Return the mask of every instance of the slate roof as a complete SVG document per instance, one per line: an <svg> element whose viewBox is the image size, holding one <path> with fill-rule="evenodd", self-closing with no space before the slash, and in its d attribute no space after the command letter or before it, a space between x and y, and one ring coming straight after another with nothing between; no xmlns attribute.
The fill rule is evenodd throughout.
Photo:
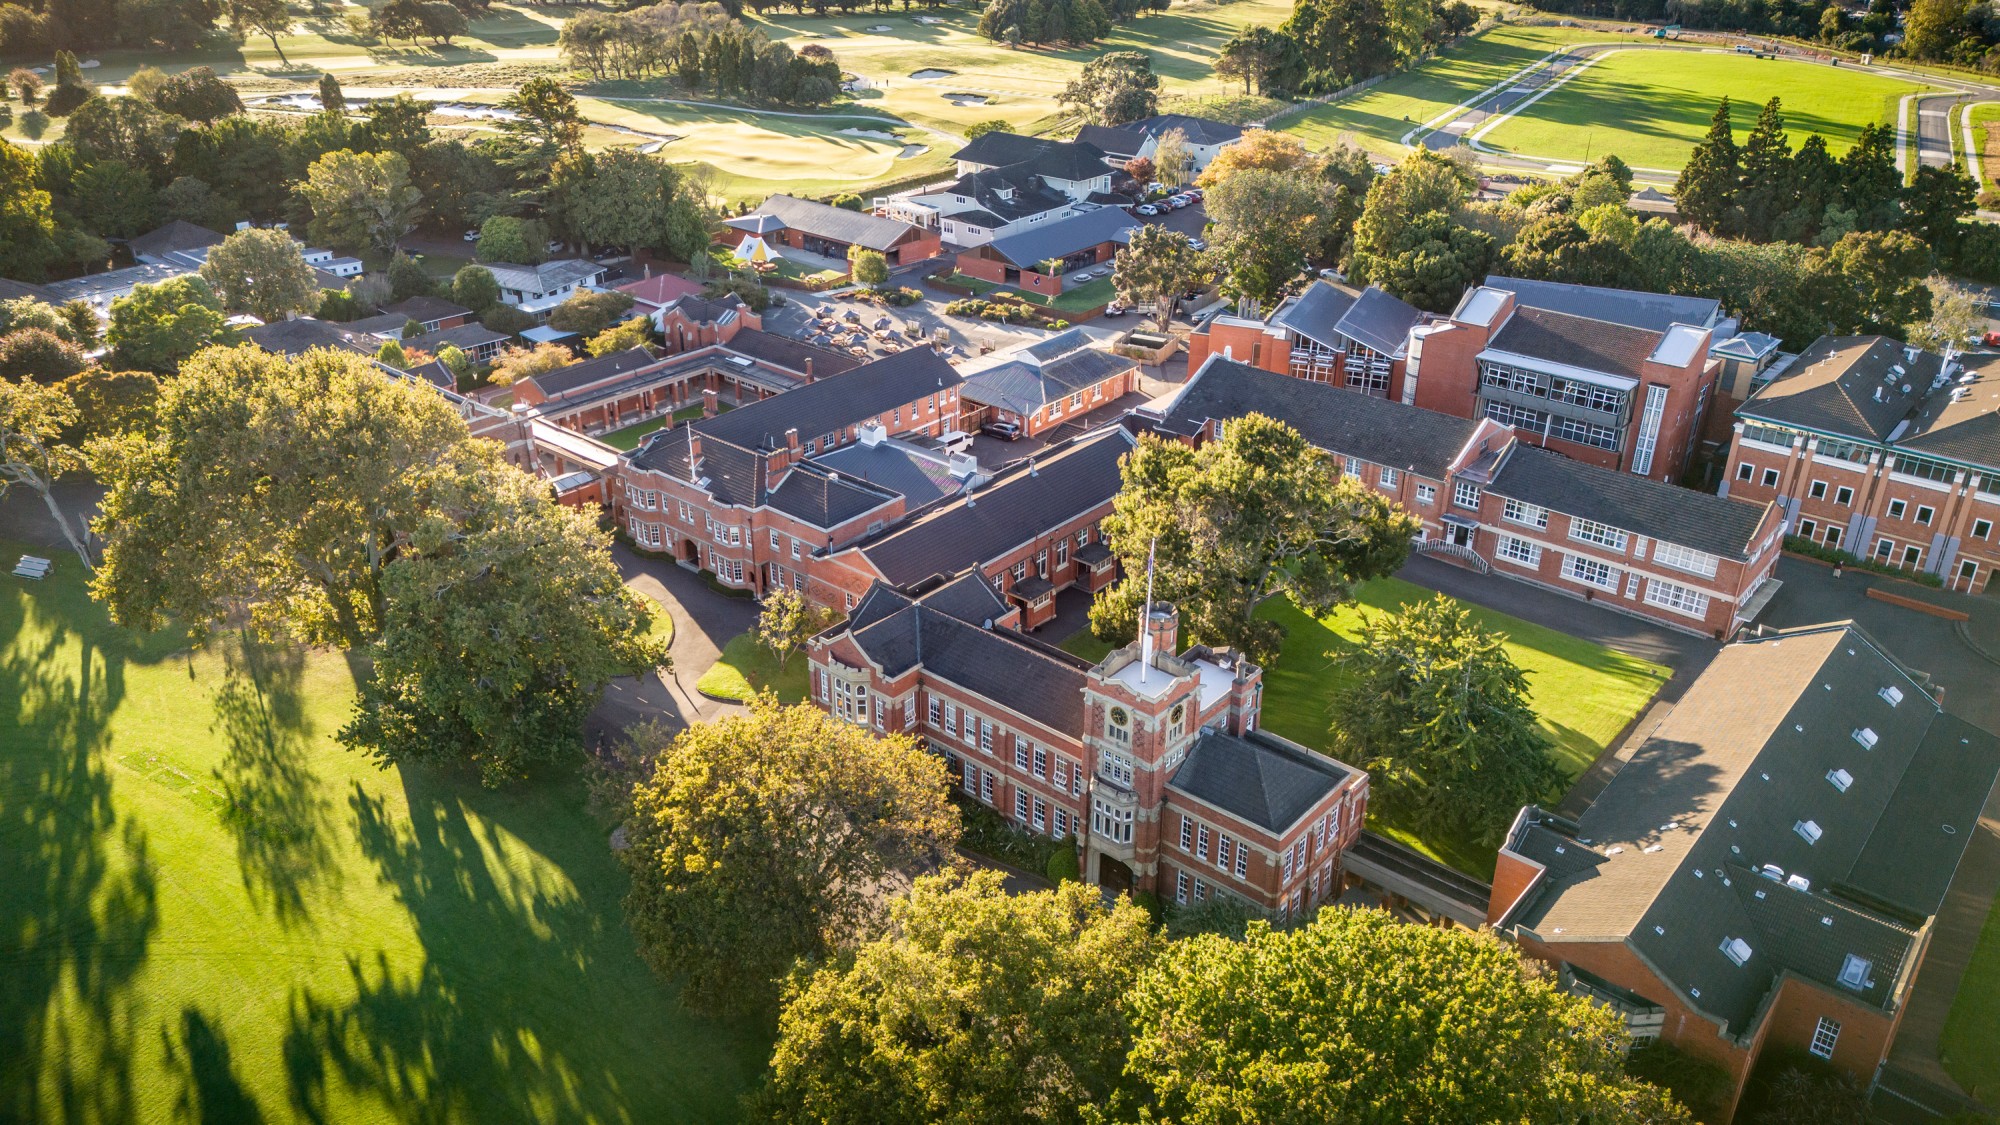
<svg viewBox="0 0 2000 1125"><path fill-rule="evenodd" d="M1170 789L1185 793L1275 834L1282 834L1347 779L1351 772L1332 759L1306 751L1259 731L1245 737L1210 728L1198 737L1168 783Z"/></svg>
<svg viewBox="0 0 2000 1125"><path fill-rule="evenodd" d="M818 379L801 387L692 424L701 434L748 449L783 445L787 431L796 427L804 440L849 426L962 383L960 375L930 348L913 348L856 368L832 378Z"/></svg>
<svg viewBox="0 0 2000 1125"><path fill-rule="evenodd" d="M993 252L1017 266L1031 269L1047 259L1060 258L1110 242L1129 242L1129 232L1143 225L1118 208L1100 208L996 238L989 245Z"/></svg>
<svg viewBox="0 0 2000 1125"><path fill-rule="evenodd" d="M626 375L658 362L649 350L643 347L634 347L600 357L591 358L534 376L529 380L548 398L558 397L606 380Z"/></svg>
<svg viewBox="0 0 2000 1125"><path fill-rule="evenodd" d="M1969 357L1965 371L1954 376L1946 385L1931 392L1911 419L1909 429L1893 443L1896 448L1941 457L1995 471L2000 469L2000 357Z"/></svg>
<svg viewBox="0 0 2000 1125"><path fill-rule="evenodd" d="M398 333L407 323L410 317L394 314L384 313L345 323L344 327L349 331L377 335L386 335Z"/></svg>
<svg viewBox="0 0 2000 1125"><path fill-rule="evenodd" d="M1149 136L1158 137L1179 128L1193 145L1222 145L1241 139L1246 131L1242 126L1184 114L1161 114L1126 124L1124 129L1137 131Z"/></svg>
<svg viewBox="0 0 2000 1125"><path fill-rule="evenodd" d="M1163 414L1167 429L1182 435L1195 434L1210 419L1232 419L1258 412L1292 426L1316 447L1443 481L1453 459L1473 435L1477 422L1267 371L1212 355Z"/></svg>
<svg viewBox="0 0 2000 1125"><path fill-rule="evenodd" d="M347 327L312 318L276 321L241 331L243 339L266 351L291 357L297 357L314 348L328 348L373 355L377 350L376 342L359 335Z"/></svg>
<svg viewBox="0 0 2000 1125"><path fill-rule="evenodd" d="M892 503L897 494L889 488L837 475L809 461L792 467L763 500L771 507L817 528L830 529Z"/></svg>
<svg viewBox="0 0 2000 1125"><path fill-rule="evenodd" d="M1288 329L1330 347L1339 345L1336 329L1342 317L1355 305L1359 295L1320 279L1298 296L1283 303L1270 319L1272 324Z"/></svg>
<svg viewBox="0 0 2000 1125"><path fill-rule="evenodd" d="M204 226L176 219L127 241L127 247L136 259L141 256L162 258L177 252L204 249L218 245L226 239L224 235Z"/></svg>
<svg viewBox="0 0 2000 1125"><path fill-rule="evenodd" d="M1134 447L1134 439L1123 427L1111 427L1065 445L1043 451L1028 463L1011 469L980 489L854 548L889 582L903 586L942 574L955 574L998 557L1061 524L1110 501L1120 487L1119 460Z"/></svg>
<svg viewBox="0 0 2000 1125"><path fill-rule="evenodd" d="M1532 307L1519 307L1489 343L1489 349L1587 370L1637 379L1643 376L1643 364L1660 343L1661 332Z"/></svg>
<svg viewBox="0 0 2000 1125"><path fill-rule="evenodd" d="M1568 314L1660 333L1676 322L1705 328L1714 325L1723 318L1718 300L1576 284L1522 279L1489 274L1484 285L1516 293L1517 305Z"/></svg>
<svg viewBox="0 0 2000 1125"><path fill-rule="evenodd" d="M481 263L503 288L524 292L552 292L566 285L585 282L605 272L604 267L588 261L577 259L564 259L533 265L501 262Z"/></svg>
<svg viewBox="0 0 2000 1125"><path fill-rule="evenodd" d="M1137 362L1094 346L1081 329L1072 328L1020 351L1009 354L990 366L966 373L961 395L965 400L1026 414L1034 412L1052 399L1062 398L1136 368Z"/></svg>
<svg viewBox="0 0 2000 1125"><path fill-rule="evenodd" d="M1745 1033L1782 972L1804 977L1858 1003L1884 1008L1896 1000L1918 920L1936 913L2000 767L2000 739L1945 713L1914 677L1860 628L1839 622L1727 645L1593 804L1574 825L1537 814L1524 853L1540 859L1562 846L1570 862L1550 871L1503 920L1551 943L1621 941L1638 951L1695 1007ZM1841 986L1836 979L1850 954L1871 962L1859 987ZM1728 939L1741 939L1751 952L1740 966L1721 950ZM1818 829L1811 843L1794 827L1808 820ZM1863 727L1875 733L1866 749L1852 735ZM1893 685L1903 694L1895 705L1880 693ZM1844 789L1828 779L1837 770L1846 772Z"/></svg>
<svg viewBox="0 0 2000 1125"><path fill-rule="evenodd" d="M1003 167L1036 159L1053 150L1068 149L1087 156L1094 149L1098 160L1102 166L1103 150L1084 142L1062 142L995 130L982 135L951 155L952 160L994 167ZM1104 166L1093 174L1110 170Z"/></svg>
<svg viewBox="0 0 2000 1125"><path fill-rule="evenodd" d="M385 307L382 313L396 315L421 322L446 319L458 316L471 316L472 310L448 300L430 295L416 295Z"/></svg>
<svg viewBox="0 0 2000 1125"><path fill-rule="evenodd" d="M1785 372L1758 391L1736 411L1739 417L1766 420L1866 442L1885 443L1908 416L1942 367L1941 357L1881 336L1823 336L1798 355Z"/></svg>
<svg viewBox="0 0 2000 1125"><path fill-rule="evenodd" d="M884 251L893 247L915 228L908 223L777 193L765 200L755 213L777 217L786 227L833 241Z"/></svg>
<svg viewBox="0 0 2000 1125"><path fill-rule="evenodd" d="M1729 559L1747 560L1757 547L1756 536L1772 504L1718 496L1573 460L1556 453L1516 442L1509 447L1486 490L1560 513L1606 523L1629 532L1671 542Z"/></svg>
<svg viewBox="0 0 2000 1125"><path fill-rule="evenodd" d="M1085 125L1077 132L1076 141L1093 144L1109 155L1129 157L1136 156L1147 138L1145 133L1130 126L1115 126Z"/></svg>
<svg viewBox="0 0 2000 1125"><path fill-rule="evenodd" d="M889 439L871 443L865 441L853 443L815 457L812 462L847 480L867 483L905 498L908 510L912 510L963 490L963 482L951 476L949 462L913 444Z"/></svg>
<svg viewBox="0 0 2000 1125"><path fill-rule="evenodd" d="M1068 195L1047 185L1024 164L972 172L930 194L950 194L971 198L977 207L948 216L970 222L978 221L971 216L970 210L976 210L999 221L979 225L998 226L1020 218L1069 206L1072 202Z"/></svg>
<svg viewBox="0 0 2000 1125"><path fill-rule="evenodd" d="M502 344L512 338L509 334L495 331L477 322L464 324L424 334L401 341L405 348L415 348L435 353L446 345L454 346L467 351L485 345Z"/></svg>
<svg viewBox="0 0 2000 1125"><path fill-rule="evenodd" d="M723 348L793 372L806 373L808 359L815 378L847 372L862 365L862 361L843 353L821 348L793 338L745 327L737 330Z"/></svg>
<svg viewBox="0 0 2000 1125"><path fill-rule="evenodd" d="M891 677L921 663L925 677L940 680L1018 712L1057 732L1073 733L1082 729L1084 718L1083 692L1088 664L1061 651L1037 644L1008 628L985 629L923 604L910 604L850 634L856 645Z"/></svg>
<svg viewBox="0 0 2000 1125"><path fill-rule="evenodd" d="M1403 354L1406 350L1409 329L1422 322L1424 315L1421 311L1378 288L1371 286L1362 292L1359 298L1348 308L1335 327L1338 332L1380 353L1393 356Z"/></svg>
<svg viewBox="0 0 2000 1125"><path fill-rule="evenodd" d="M918 600L927 607L968 623L984 627L985 623L1005 616L1012 608L987 579L980 574L976 567L920 596Z"/></svg>
<svg viewBox="0 0 2000 1125"><path fill-rule="evenodd" d="M732 293L716 299L709 299L696 295L678 297L661 306L661 312L676 311L695 324L714 324L734 315L746 307L740 297Z"/></svg>

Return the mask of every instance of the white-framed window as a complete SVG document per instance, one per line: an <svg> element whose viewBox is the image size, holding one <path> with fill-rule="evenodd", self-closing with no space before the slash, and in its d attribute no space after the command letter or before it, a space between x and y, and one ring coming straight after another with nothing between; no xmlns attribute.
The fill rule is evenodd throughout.
<svg viewBox="0 0 2000 1125"><path fill-rule="evenodd" d="M1066 838L1070 833L1070 823L1069 814L1065 808L1057 807L1054 811L1053 817L1054 829L1054 835L1060 838Z"/></svg>
<svg viewBox="0 0 2000 1125"><path fill-rule="evenodd" d="M781 538L780 534L777 530L773 529L768 532L769 545L771 550L776 551L781 550Z"/></svg>
<svg viewBox="0 0 2000 1125"><path fill-rule="evenodd" d="M1235 846L1231 837L1226 833L1219 833L1217 845L1217 867L1221 870L1226 870L1230 867Z"/></svg>
<svg viewBox="0 0 2000 1125"><path fill-rule="evenodd" d="M992 806L994 799L994 776L989 772L981 770L981 798L983 803Z"/></svg>
<svg viewBox="0 0 2000 1125"><path fill-rule="evenodd" d="M1176 872L1176 890L1175 894L1176 902L1183 905L1187 904L1189 891L1189 878L1185 872Z"/></svg>
<svg viewBox="0 0 2000 1125"><path fill-rule="evenodd" d="M1361 472L1361 462L1356 458L1352 456L1345 456L1343 459L1343 466L1345 474L1351 476L1359 476Z"/></svg>
<svg viewBox="0 0 2000 1125"><path fill-rule="evenodd" d="M1092 828L1093 832L1117 843L1130 843L1132 839L1134 815L1131 809L1121 809L1101 801L1094 801L1093 805Z"/></svg>
<svg viewBox="0 0 2000 1125"><path fill-rule="evenodd" d="M1705 577L1715 577L1719 560L1715 556L1673 543L1661 541L1656 543L1653 558L1660 564Z"/></svg>
<svg viewBox="0 0 2000 1125"><path fill-rule="evenodd" d="M1533 568L1538 568L1542 551L1541 547L1531 542L1512 536L1500 535L1496 552L1501 558Z"/></svg>
<svg viewBox="0 0 2000 1125"><path fill-rule="evenodd" d="M1025 773L1029 767L1029 752L1027 744L1023 741L1017 739L1014 751L1014 757L1016 769Z"/></svg>
<svg viewBox="0 0 2000 1125"><path fill-rule="evenodd" d="M1184 852L1191 852L1194 827L1194 822L1184 815L1181 817L1179 847Z"/></svg>
<svg viewBox="0 0 2000 1125"><path fill-rule="evenodd" d="M1471 482L1460 480L1453 483L1453 502L1454 506L1475 510L1479 507L1481 496L1481 490L1479 486Z"/></svg>
<svg viewBox="0 0 2000 1125"><path fill-rule="evenodd" d="M974 745L978 742L977 730L980 723L969 711L964 714L961 735L962 741L967 745ZM991 744L989 739L984 747L986 753L991 754Z"/></svg>
<svg viewBox="0 0 2000 1125"><path fill-rule="evenodd" d="M1774 488L1778 485L1780 477L1780 473L1778 469L1774 468L1768 468L1763 471L1762 480L1762 486L1767 487Z"/></svg>
<svg viewBox="0 0 2000 1125"><path fill-rule="evenodd" d="M1048 755L1046 749L1035 747L1032 753L1033 762L1032 773L1038 778L1046 779L1048 775Z"/></svg>
<svg viewBox="0 0 2000 1125"><path fill-rule="evenodd" d="M1131 758L1123 754L1108 752L1101 755L1099 761L1099 775L1125 788L1130 789L1133 781L1133 763Z"/></svg>
<svg viewBox="0 0 2000 1125"><path fill-rule="evenodd" d="M1014 814L1016 821L1025 825L1029 820L1029 798L1026 792L1016 787L1014 794Z"/></svg>
<svg viewBox="0 0 2000 1125"><path fill-rule="evenodd" d="M1047 805L1041 798L1037 797L1033 799L1033 826L1036 831L1046 831L1047 825Z"/></svg>
<svg viewBox="0 0 2000 1125"><path fill-rule="evenodd" d="M1993 520L1981 518L1974 520L1971 531L1971 537L1979 539L1985 539L1991 534L1993 527Z"/></svg>
<svg viewBox="0 0 2000 1125"><path fill-rule="evenodd" d="M1568 535L1573 540L1601 545L1615 551L1623 551L1627 543L1627 533L1610 525L1579 517L1571 517Z"/></svg>
<svg viewBox="0 0 2000 1125"><path fill-rule="evenodd" d="M1841 486L1836 490L1835 503L1842 506L1851 506L1854 493L1852 488L1847 486Z"/></svg>
<svg viewBox="0 0 2000 1125"><path fill-rule="evenodd" d="M969 796L976 796L978 787L977 779L978 771L969 761L961 761L962 777L962 789Z"/></svg>
<svg viewBox="0 0 2000 1125"><path fill-rule="evenodd" d="M1561 573L1566 578L1602 589L1615 592L1620 584L1620 571L1600 561L1576 555L1566 555Z"/></svg>
<svg viewBox="0 0 2000 1125"><path fill-rule="evenodd" d="M1647 388L1647 394L1643 408L1640 428L1635 446L1632 473L1643 476L1650 473L1669 390L1665 386L1653 385Z"/></svg>
<svg viewBox="0 0 2000 1125"><path fill-rule="evenodd" d="M1826 497L1828 487L1826 482L1821 480L1815 480L1810 483L1809 490L1809 497L1816 500L1820 500Z"/></svg>
<svg viewBox="0 0 2000 1125"><path fill-rule="evenodd" d="M1546 528L1548 523L1548 512L1546 508L1529 504L1510 498L1505 501L1503 516L1507 521L1538 528Z"/></svg>
<svg viewBox="0 0 2000 1125"><path fill-rule="evenodd" d="M928 708L927 717L929 724L935 727L941 725L941 700L933 694L928 699Z"/></svg>
<svg viewBox="0 0 2000 1125"><path fill-rule="evenodd" d="M1249 849L1245 846L1239 844L1236 850L1234 873L1238 878L1247 877L1247 866L1249 855Z"/></svg>
<svg viewBox="0 0 2000 1125"><path fill-rule="evenodd" d="M1645 598L1647 603L1697 618L1705 617L1710 597L1699 590L1658 579L1650 579L1646 585Z"/></svg>
<svg viewBox="0 0 2000 1125"><path fill-rule="evenodd" d="M1832 1059L1841 1028L1841 1023L1823 1016L1818 1019L1809 1047L1810 1053L1822 1059Z"/></svg>
<svg viewBox="0 0 2000 1125"><path fill-rule="evenodd" d="M1935 516L1935 510L1929 505L1919 505L1917 509L1916 520L1919 524L1927 526L1931 524Z"/></svg>
<svg viewBox="0 0 2000 1125"><path fill-rule="evenodd" d="M1208 827L1204 825L1199 827L1196 834L1196 846L1195 853L1199 859L1207 860L1210 855L1211 836Z"/></svg>
<svg viewBox="0 0 2000 1125"><path fill-rule="evenodd" d="M1736 480L1747 482L1753 479L1755 471L1755 466L1747 462L1740 462L1738 468L1736 475Z"/></svg>
<svg viewBox="0 0 2000 1125"><path fill-rule="evenodd" d="M1293 852L1287 848L1281 855L1281 883L1290 881L1293 874Z"/></svg>
<svg viewBox="0 0 2000 1125"><path fill-rule="evenodd" d="M1059 755L1055 758L1055 768L1054 781L1056 789L1060 791L1067 788L1068 780L1068 761Z"/></svg>
<svg viewBox="0 0 2000 1125"><path fill-rule="evenodd" d="M1907 511L1907 501L1900 499L1895 499L1888 504L1887 511L1888 518L1901 520Z"/></svg>
<svg viewBox="0 0 2000 1125"><path fill-rule="evenodd" d="M1396 469L1385 466L1379 471L1379 487L1386 490L1396 488L1401 474Z"/></svg>

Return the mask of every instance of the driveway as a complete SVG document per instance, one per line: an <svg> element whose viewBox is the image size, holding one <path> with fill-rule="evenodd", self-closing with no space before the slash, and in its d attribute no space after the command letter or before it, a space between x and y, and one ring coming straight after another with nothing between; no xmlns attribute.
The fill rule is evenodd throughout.
<svg viewBox="0 0 2000 1125"><path fill-rule="evenodd" d="M733 637L755 627L759 609L753 601L725 596L708 587L700 576L671 562L641 557L619 542L612 547L613 557L629 587L654 600L674 619L674 634L669 648L674 670L664 678L654 671L639 677L614 679L586 723L590 738L617 733L637 723L654 719L678 726L713 719L738 709L735 705L708 699L694 692L694 685L719 659L722 647Z"/></svg>

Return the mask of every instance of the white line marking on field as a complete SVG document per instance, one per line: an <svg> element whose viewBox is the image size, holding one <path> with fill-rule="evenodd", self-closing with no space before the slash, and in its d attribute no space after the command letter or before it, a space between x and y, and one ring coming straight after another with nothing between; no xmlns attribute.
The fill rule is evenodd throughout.
<svg viewBox="0 0 2000 1125"><path fill-rule="evenodd" d="M1483 139L1486 134L1565 85L1578 75L1586 71L1601 60L1620 53L1626 48L1619 48L1591 56L1579 64L1566 70L1562 75L1536 93L1500 114L1489 117L1468 139L1475 144Z"/></svg>

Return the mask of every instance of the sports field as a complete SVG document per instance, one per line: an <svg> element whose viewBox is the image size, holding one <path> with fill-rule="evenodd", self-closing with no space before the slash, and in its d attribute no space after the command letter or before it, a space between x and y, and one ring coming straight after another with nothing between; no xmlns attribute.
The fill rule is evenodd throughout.
<svg viewBox="0 0 2000 1125"><path fill-rule="evenodd" d="M1983 187L1991 190L2000 182L2000 101L1976 104L1971 111L1972 130L1970 140L1972 152L1960 154L1968 161L1978 160L1984 172ZM1955 138L1962 135L1954 131Z"/></svg>
<svg viewBox="0 0 2000 1125"><path fill-rule="evenodd" d="M1789 136L1795 148L1814 132L1822 134L1836 156L1851 147L1865 125L1894 122L1899 99L1922 88L1914 84L1849 67L1835 69L1800 61L1760 59L1735 53L1622 51L1609 53L1540 100L1476 138L1490 149L1517 155L1578 164L1614 152L1635 168L1676 171L1683 165L1724 95L1731 98L1739 141L1752 125L1761 106L1772 96L1781 98Z"/></svg>
<svg viewBox="0 0 2000 1125"><path fill-rule="evenodd" d="M756 1078L768 1045L756 1032L689 1018L638 958L619 914L625 880L574 782L490 792L467 780L424 771L384 771L333 742L353 703L353 674L340 654L248 645L232 635L192 654L167 638L140 638L111 625L84 593L76 560L63 554L47 582L0 585L0 1121L174 1122L717 1122L736 1118L736 1097ZM18 557L23 545L0 542L0 555Z"/></svg>
<svg viewBox="0 0 2000 1125"><path fill-rule="evenodd" d="M1413 128L1434 119L1559 48L1580 43L1641 41L1639 37L1581 28L1503 25L1447 50L1415 69L1397 74L1356 97L1312 109L1286 120L1281 129L1299 135L1309 148L1325 148L1346 133L1373 152L1395 155L1409 151L1399 140Z"/></svg>

